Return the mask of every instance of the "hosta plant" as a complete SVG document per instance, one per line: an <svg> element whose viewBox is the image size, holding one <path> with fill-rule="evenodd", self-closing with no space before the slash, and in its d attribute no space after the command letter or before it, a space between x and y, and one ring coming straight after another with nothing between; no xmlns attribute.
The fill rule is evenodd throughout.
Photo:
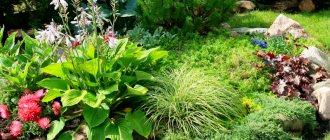
<svg viewBox="0 0 330 140"><path fill-rule="evenodd" d="M276 55L269 52L265 53L261 51L258 51L258 56L264 59L266 65L274 69L275 73L270 76L272 80L271 88L273 92L279 96L298 97L311 102L312 104L317 105L317 100L312 94L313 90L310 85L311 84L322 81L328 78L328 75L325 69L317 65L312 64L309 60L299 56L297 57L290 57L280 54Z"/></svg>
<svg viewBox="0 0 330 140"><path fill-rule="evenodd" d="M66 7L63 4L58 7L62 13L64 21L63 25L57 25L53 23L44 30L38 32L38 39L41 43L52 44L61 48L59 52L60 59L42 68L41 73L50 76L38 82L38 85L48 90L48 92L42 100L44 102L50 102L54 100L60 99L63 107L59 121L55 121L46 138L51 139L55 139L67 123L74 119L83 119L83 124L87 125L87 135L90 140L96 140L108 138L115 140L120 139L128 140L133 139L132 135L133 131L142 136L147 138L151 131L151 126L143 112L135 109L130 106L129 99L136 96L144 96L149 90L143 85L148 81L153 81L153 76L146 71L160 59L167 55L167 51L163 51L157 48L146 49L128 41L128 39L118 39L114 31L113 32L115 20L111 22L112 27L107 28L107 30L103 30L103 23L107 21L101 14L100 9L95 1L88 1L88 9L80 8L79 4L75 5L77 9L77 15L72 22L79 30L75 38L71 35L67 25L66 11ZM60 137L74 136L74 131L64 132ZM123 107L131 108L122 110ZM63 41L64 39L65 43L57 43ZM100 29L101 33L97 33Z"/></svg>

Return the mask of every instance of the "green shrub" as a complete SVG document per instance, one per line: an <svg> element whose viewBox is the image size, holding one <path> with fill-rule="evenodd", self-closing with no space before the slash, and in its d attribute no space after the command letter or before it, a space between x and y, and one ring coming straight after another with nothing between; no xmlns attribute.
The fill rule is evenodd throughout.
<svg viewBox="0 0 330 140"><path fill-rule="evenodd" d="M200 70L188 70L186 67L181 69L172 71L167 73L163 73L159 78L161 81L159 86L153 88L146 100L144 107L151 119L155 124L157 130L163 129L170 130L174 133L184 133L187 137L192 136L201 136L204 130L210 130L216 132L221 132L226 130L226 124L237 117L242 117L244 109L239 100L238 94L232 92L228 90L222 85L220 83L218 78L207 75Z"/></svg>
<svg viewBox="0 0 330 140"><path fill-rule="evenodd" d="M176 35L170 34L172 33L165 31L162 27L158 27L152 34L149 30L143 28L139 25L128 31L127 34L127 35L131 41L140 45L148 48L160 46L164 46L165 47L172 44L177 38L176 39Z"/></svg>
<svg viewBox="0 0 330 140"><path fill-rule="evenodd" d="M189 31L196 30L202 32L208 31L212 26L217 25L222 21L226 20L230 15L235 4L235 0L175 0L177 1L169 0L138 0L140 16L140 19L145 25L154 27L159 25L170 28L176 26L180 28L184 28L185 31Z"/></svg>
<svg viewBox="0 0 330 140"><path fill-rule="evenodd" d="M254 112L250 114L245 118L241 124L234 126L230 134L222 134L217 137L222 137L222 139L230 138L231 139L250 139L254 140L257 139L295 139L294 135L300 135L305 133L303 132L311 132L316 126L315 110L310 103L302 101L295 99L291 101L286 100L281 98L263 97L259 102L263 105L262 110Z"/></svg>

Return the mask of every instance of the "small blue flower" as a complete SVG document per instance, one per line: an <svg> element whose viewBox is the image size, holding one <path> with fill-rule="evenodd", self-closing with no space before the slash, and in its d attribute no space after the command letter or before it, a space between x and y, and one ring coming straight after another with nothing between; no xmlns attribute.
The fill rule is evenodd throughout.
<svg viewBox="0 0 330 140"><path fill-rule="evenodd" d="M258 45L262 48L266 48L267 46L267 42L263 41L265 40L260 40L256 38L251 38L253 46L254 45Z"/></svg>

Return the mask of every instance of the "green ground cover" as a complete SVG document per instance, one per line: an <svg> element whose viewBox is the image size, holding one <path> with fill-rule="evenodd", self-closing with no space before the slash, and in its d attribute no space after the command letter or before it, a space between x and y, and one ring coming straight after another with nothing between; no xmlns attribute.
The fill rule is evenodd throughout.
<svg viewBox="0 0 330 140"><path fill-rule="evenodd" d="M305 13L285 14L285 15L295 20L301 24L304 28L311 36L312 37L323 43L324 46L330 46L330 32L328 32L330 29L330 10L323 10L325 11L320 11L313 13ZM263 27L268 28L272 23L276 17L280 14L279 12L267 11L253 11L249 13L240 14L236 14L233 18L230 19L229 24L233 27Z"/></svg>

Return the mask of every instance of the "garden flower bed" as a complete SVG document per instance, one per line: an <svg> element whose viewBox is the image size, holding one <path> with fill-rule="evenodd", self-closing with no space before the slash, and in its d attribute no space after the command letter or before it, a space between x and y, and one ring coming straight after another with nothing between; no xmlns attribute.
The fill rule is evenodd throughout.
<svg viewBox="0 0 330 140"><path fill-rule="evenodd" d="M146 0L136 1L109 1L95 0L79 1L53 0L49 3L59 14L60 20L52 21L43 28L36 30L34 37L22 32L22 38L18 39L15 32L5 35L4 26L0 31L0 54L1 93L0 98L0 129L1 139L58 139L62 140L79 139L101 140L105 139L118 140L147 139L296 139L323 138L328 124L325 90L318 89L327 89L328 73L328 50L326 44L328 40L321 37L320 42L306 35L312 27L308 27L305 35L304 24L292 26L298 29L286 28L281 35L271 36L269 28L265 34L252 34L233 34L231 27L219 27L221 22L229 18L236 2L228 0L219 2L207 0L187 4L169 1L163 5ZM228 23L235 26L241 26L247 22L236 23L239 16L234 16ZM317 51L322 57L309 55L312 50ZM130 27L128 23L138 23ZM255 11L251 15L259 15ZM215 8L222 5L222 9ZM298 30L298 34L291 34Z"/></svg>

